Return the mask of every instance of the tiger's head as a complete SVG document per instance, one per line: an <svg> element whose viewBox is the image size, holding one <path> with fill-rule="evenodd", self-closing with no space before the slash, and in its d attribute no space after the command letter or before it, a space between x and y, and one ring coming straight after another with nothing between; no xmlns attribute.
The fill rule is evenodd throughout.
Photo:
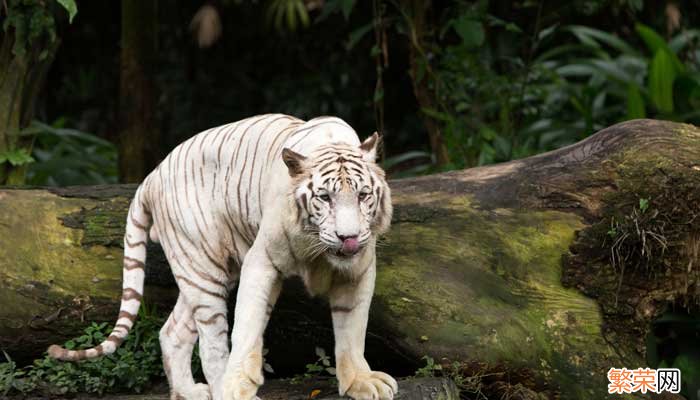
<svg viewBox="0 0 700 400"><path fill-rule="evenodd" d="M298 218L303 230L314 238L314 244L311 249L312 257L323 253L331 263L340 267L349 265L377 235L387 231L391 222L392 209L390 191L385 178L385 173L375 162L379 137L376 132L359 146L342 143L333 143L319 147L306 156L297 153L287 148L283 149L283 159L293 180L293 197L298 213Z"/></svg>

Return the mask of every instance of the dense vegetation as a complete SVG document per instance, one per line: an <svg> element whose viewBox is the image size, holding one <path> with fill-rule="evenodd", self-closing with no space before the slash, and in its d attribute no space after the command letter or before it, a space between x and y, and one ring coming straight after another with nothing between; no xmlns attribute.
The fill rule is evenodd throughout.
<svg viewBox="0 0 700 400"><path fill-rule="evenodd" d="M126 390L140 392L149 385L153 380L165 376L162 367L158 332L165 319L160 317L147 307L142 307L139 313L139 322L115 354L94 360L77 363L64 363L51 358L47 354L44 358L35 360L32 365L24 367L17 365L6 352L4 361L0 365L0 395L38 393L46 396L69 395L77 393L101 394L118 390ZM113 327L106 323L93 323L87 327L82 335L63 344L68 349L84 349L93 347L105 340L110 333ZM193 363L194 371L199 371L199 363L197 357Z"/></svg>
<svg viewBox="0 0 700 400"><path fill-rule="evenodd" d="M204 128L263 112L285 112L304 118L333 113L350 121L362 136L378 129L386 136L386 165L395 176L479 165L519 158L573 143L601 128L629 118L652 117L697 123L700 82L698 48L700 32L694 28L699 12L690 2L626 0L580 0L568 2L516 1L328 0L324 1L274 0L264 3L230 0L203 4L197 1L173 5L163 2L157 10L129 10L112 1L81 2L79 14L68 14L57 5L72 3L61 1L40 15L51 20L46 34L61 43L30 117L22 122L21 141L8 141L0 151L0 161L10 169L28 164L28 181L34 184L63 184L113 182L117 179L116 159L146 159L141 176L178 143ZM25 25L33 27L35 2L12 0L4 26L4 43ZM153 78L146 95L122 82L136 80L126 58L141 62L141 76ZM128 120L123 110L133 106L133 97L153 111L142 121ZM143 48L128 50L130 30L157 49L157 53L139 58ZM155 23L156 30L144 30L143 24L128 22L136 18ZM132 147L124 143L133 135L145 138ZM116 145L90 138L78 132L88 132ZM38 35L30 34L25 43L34 43ZM122 13L122 29L113 18Z"/></svg>
<svg viewBox="0 0 700 400"><path fill-rule="evenodd" d="M172 147L202 129L259 113L282 112L305 118L332 113L349 121L363 137L378 129L385 137L384 165L394 178L518 159L571 144L610 124L634 118L650 117L700 124L700 29L700 9L693 0L577 0L562 2L538 0L282 0L160 1L157 7L144 7L145 1L5 0L0 7L0 184L69 185L139 181ZM116 356L79 367L43 359L25 370L10 361L0 364L0 394L40 389L51 393L100 392L116 389L142 389L152 377L160 376L155 316L137 325L137 331ZM650 354L653 364L681 367L687 376L699 376L692 339L680 341L693 349L672 357ZM650 338L650 347L659 347L674 323L695 335L697 319L670 314L658 323L664 333ZM83 337L67 346L85 347L100 339L107 326L91 326ZM148 371L135 375L135 368L145 365Z"/></svg>

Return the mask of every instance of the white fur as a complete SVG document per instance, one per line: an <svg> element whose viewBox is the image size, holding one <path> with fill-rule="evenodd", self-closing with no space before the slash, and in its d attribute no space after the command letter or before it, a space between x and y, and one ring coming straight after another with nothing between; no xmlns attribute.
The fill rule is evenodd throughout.
<svg viewBox="0 0 700 400"><path fill-rule="evenodd" d="M336 341L335 350L340 393L359 399L392 399L397 389L396 382L386 374L371 371L363 356L368 314L375 280L375 236L387 229L391 218L390 193L382 172L375 163L377 135L362 144L351 126L338 118L324 117L305 122L285 115L274 114L259 116L208 130L179 145L146 179L137 191L129 217L125 239L124 287L142 294L144 271L133 267L134 263L145 262L145 246L133 244L150 238L161 244L180 289L177 304L160 333L165 369L170 385L172 399L250 400L256 398L257 389L263 382L262 365L263 333L285 277L296 275L301 277L310 293L329 295ZM227 340L228 326L226 298L235 281L239 280L230 354ZM193 346L197 340L207 385L195 383L189 368ZM354 256L341 256L339 252L346 236L356 236L361 248ZM341 177L334 176L332 182L320 177L327 160L337 160ZM133 324L129 318L121 317L113 333L118 338L124 337ZM141 302L124 296L121 309L135 315ZM283 149L288 149L293 156L288 167L282 157ZM105 353L116 350L113 342L104 342ZM339 154L351 160L346 170ZM66 355L59 349L53 349L58 358ZM328 201L318 196L325 189Z"/></svg>

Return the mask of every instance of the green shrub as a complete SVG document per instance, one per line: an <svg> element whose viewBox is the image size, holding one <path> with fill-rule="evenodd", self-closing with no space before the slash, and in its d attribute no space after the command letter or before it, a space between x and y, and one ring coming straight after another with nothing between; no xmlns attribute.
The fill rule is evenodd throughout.
<svg viewBox="0 0 700 400"><path fill-rule="evenodd" d="M154 381L164 376L158 335L165 318L157 316L150 310L142 306L137 322L127 338L115 353L96 359L72 363L54 360L47 355L34 361L32 365L19 369L6 353L6 362L0 364L0 395L24 393L40 393L44 395L61 395L77 393L89 393L100 394L119 391L141 392ZM97 345L107 337L113 328L109 323L92 323L81 336L65 342L64 346L69 349L86 349ZM193 357L193 365L199 366L198 357Z"/></svg>
<svg viewBox="0 0 700 400"><path fill-rule="evenodd" d="M36 137L32 153L33 161L29 166L27 184L55 186L108 184L117 183L117 149L113 144L94 135L73 129L65 128L66 122L63 118L50 125L35 120L22 134Z"/></svg>

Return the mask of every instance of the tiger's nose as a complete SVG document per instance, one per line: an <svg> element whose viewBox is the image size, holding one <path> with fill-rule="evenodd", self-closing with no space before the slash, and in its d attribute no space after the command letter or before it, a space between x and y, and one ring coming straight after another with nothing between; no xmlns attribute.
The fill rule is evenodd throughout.
<svg viewBox="0 0 700 400"><path fill-rule="evenodd" d="M352 255L358 252L359 248L359 243L357 235L341 235L336 232L337 236L342 242L341 252L346 255Z"/></svg>

